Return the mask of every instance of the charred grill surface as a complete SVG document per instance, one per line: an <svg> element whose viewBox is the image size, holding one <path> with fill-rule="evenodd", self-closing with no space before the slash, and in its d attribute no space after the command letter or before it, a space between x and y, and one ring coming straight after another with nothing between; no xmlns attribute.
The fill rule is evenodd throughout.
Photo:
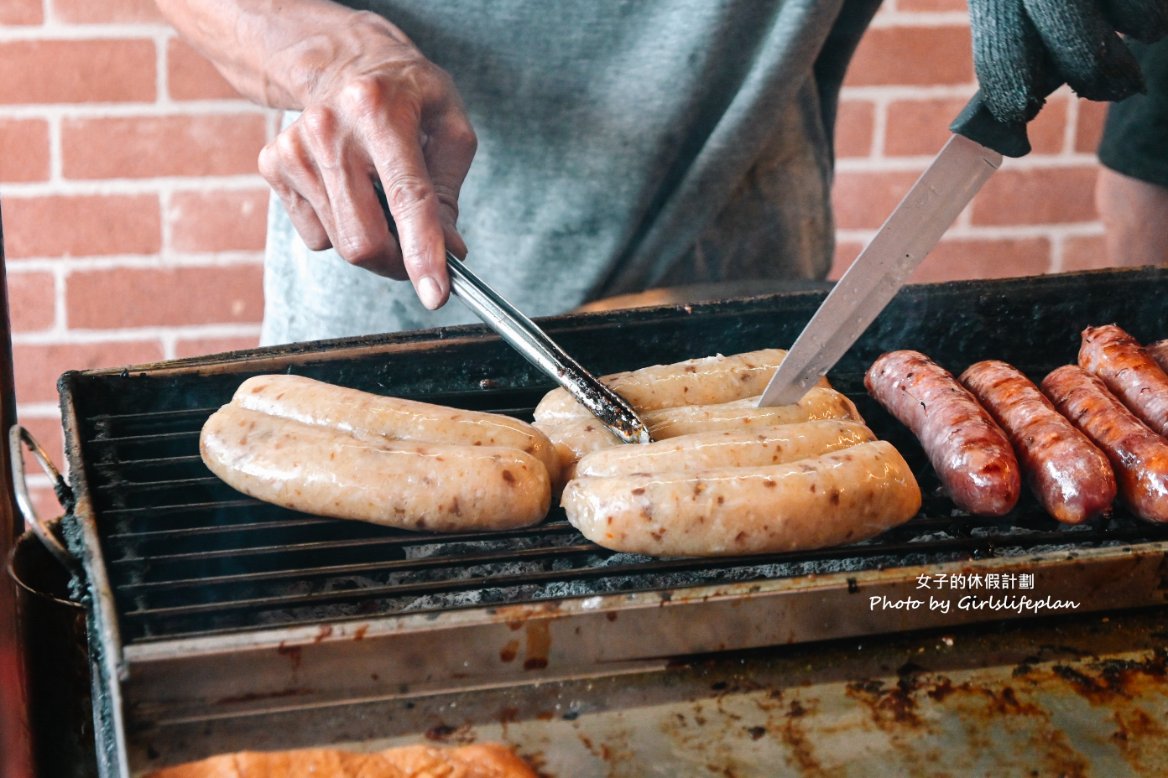
<svg viewBox="0 0 1168 778"><path fill-rule="evenodd" d="M235 492L206 470L196 451L199 428L211 409L94 418L92 441L95 509L104 517L100 533L120 615L123 639L128 643L156 639L475 606L509 605L550 599L636 591L669 590L695 585L901 566L1064 548L1070 549L1168 538L1168 530L1140 523L1121 513L1111 520L1075 528L1059 526L1029 500L1002 521L958 515L925 470L920 476L927 498L921 517L870 542L812 552L745 558L703 559L658 559L607 551L583 539L556 509L544 524L514 531L450 535L416 534L358 522L324 519L265 504Z"/></svg>
<svg viewBox="0 0 1168 778"><path fill-rule="evenodd" d="M655 559L606 551L582 539L557 508L537 527L501 533L433 536L304 515L257 502L230 489L202 466L197 440L202 422L250 374L289 371L356 388L526 418L549 385L507 347L477 327L295 346L121 370L65 374L61 386L71 480L93 509L65 523L76 546L82 522L94 525L124 644L344 619L486 607L635 591L669 592L684 587L1011 556L1049 550L1071 557L1079 549L1168 540L1168 529L1136 521L1120 507L1110 519L1076 527L1061 526L1042 512L1029 494L1002 520L978 519L962 514L943 496L917 442L863 393L862 373L878 354L894 348L917 348L955 372L982 358L1006 359L1035 379L1075 357L1082 327L1115 321L1144 342L1168 336L1161 302L1168 293L1168 272L1147 269L905 288L830 376L837 388L851 396L876 434L898 446L916 472L926 498L921 514L906 525L866 543L808 553L728 559ZM763 298L543 320L545 326L568 351L597 374L715 353L734 353L791 342L824 296L819 291Z"/></svg>

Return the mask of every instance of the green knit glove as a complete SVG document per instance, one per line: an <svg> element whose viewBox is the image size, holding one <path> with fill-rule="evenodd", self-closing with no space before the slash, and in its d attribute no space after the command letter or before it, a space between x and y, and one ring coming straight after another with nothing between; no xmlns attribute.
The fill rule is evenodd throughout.
<svg viewBox="0 0 1168 778"><path fill-rule="evenodd" d="M954 130L1010 156L1022 156L1031 150L1025 128L1044 105L1046 96L1064 82L1081 96L1093 100L1117 101L1145 89L1139 67L1119 34L1150 43L1168 34L1168 0L969 0L975 69L981 90L970 106L953 125Z"/></svg>

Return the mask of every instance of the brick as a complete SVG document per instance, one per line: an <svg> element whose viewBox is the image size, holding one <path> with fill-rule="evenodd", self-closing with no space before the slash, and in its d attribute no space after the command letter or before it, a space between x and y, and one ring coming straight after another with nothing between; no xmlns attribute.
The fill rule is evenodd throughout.
<svg viewBox="0 0 1168 778"><path fill-rule="evenodd" d="M63 472L65 465L63 429L59 414L31 416L22 411L18 403L17 420L31 434L34 439L49 456L54 465ZM26 457L26 474L30 477L42 474L39 464L31 457ZM59 514L51 512L40 514L49 518Z"/></svg>
<svg viewBox="0 0 1168 778"><path fill-rule="evenodd" d="M50 461L68 480L67 457L65 453L63 428L59 414L54 413L50 416L30 414L18 405L17 412L17 422L27 430L46 455ZM59 502L51 485L49 476L31 454L25 453L24 460L26 479L36 516L43 520L52 520L62 515L64 509Z"/></svg>
<svg viewBox="0 0 1168 778"><path fill-rule="evenodd" d="M1064 139L1071 96L1063 90L1052 95L1038 115L1028 126L1028 134L1034 154L1059 154L1065 146Z"/></svg>
<svg viewBox="0 0 1168 778"><path fill-rule="evenodd" d="M1025 238L1021 239L945 239L931 252L909 278L909 283L922 283L985 278L1000 278L1049 273L1051 265L1051 245L1045 238Z"/></svg>
<svg viewBox="0 0 1168 778"><path fill-rule="evenodd" d="M949 125L965 104L965 98L944 99L896 100L888 104L884 150L884 155L899 156L934 155L939 151L950 136Z"/></svg>
<svg viewBox="0 0 1168 778"><path fill-rule="evenodd" d="M239 94L218 72L210 62L179 38L171 38L167 45L167 82L169 95L175 100L193 100L238 98Z"/></svg>
<svg viewBox="0 0 1168 778"><path fill-rule="evenodd" d="M1004 169L992 176L972 203L971 221L975 225L1013 225L1075 223L1095 221L1097 217L1094 202L1094 187L1096 168L1056 168L1020 170Z"/></svg>
<svg viewBox="0 0 1168 778"><path fill-rule="evenodd" d="M927 283L969 279L1041 274L1049 271L1051 263L1051 244L1046 238L1006 239L946 238L934 248L908 279L908 283ZM865 245L851 240L837 244L832 267L828 275L830 279L840 279Z"/></svg>
<svg viewBox="0 0 1168 778"><path fill-rule="evenodd" d="M56 293L54 276L50 273L44 272L7 272L7 284L9 313L12 331L16 334L50 329L55 323L55 301Z"/></svg>
<svg viewBox="0 0 1168 778"><path fill-rule="evenodd" d="M880 226L919 176L919 172L904 171L890 172L837 172L832 195L837 229L874 229Z"/></svg>
<svg viewBox="0 0 1168 778"><path fill-rule="evenodd" d="M3 204L6 247L9 258L36 257L91 256L118 254L156 254L161 248L160 206L156 195L54 195L42 197L9 197Z"/></svg>
<svg viewBox="0 0 1168 778"><path fill-rule="evenodd" d="M226 175L256 172L256 157L266 141L266 128L263 116L255 113L223 115L69 119L62 122L62 167L65 177L77 179L138 178L148 177Z"/></svg>
<svg viewBox="0 0 1168 778"><path fill-rule="evenodd" d="M100 368L114 368L161 360L163 356L161 344L153 339L128 341L106 341L91 343L62 343L39 345L15 344L13 349L15 388L18 402L27 403L58 402L56 383L61 374L68 370L84 370Z"/></svg>
<svg viewBox="0 0 1168 778"><path fill-rule="evenodd" d="M177 340L175 344L175 357L180 358L203 356L256 348L259 340L258 335L251 337L219 338L186 338Z"/></svg>
<svg viewBox="0 0 1168 778"><path fill-rule="evenodd" d="M868 157L872 152L872 137L875 120L875 107L871 102L859 100L841 100L835 127L835 148L837 158L856 157Z"/></svg>
<svg viewBox="0 0 1168 778"><path fill-rule="evenodd" d="M46 181L50 172L49 126L47 121L40 119L0 119L0 182L9 183Z"/></svg>
<svg viewBox="0 0 1168 778"><path fill-rule="evenodd" d="M1102 137L1109 104L1081 99L1078 104L1078 114L1076 123L1074 147L1075 151L1085 153L1096 153Z"/></svg>
<svg viewBox="0 0 1168 778"><path fill-rule="evenodd" d="M54 490L50 487L34 484L29 487L29 495L38 516L48 520L63 515L63 509L56 497ZM63 467L63 460L54 462L59 467Z"/></svg>
<svg viewBox="0 0 1168 778"><path fill-rule="evenodd" d="M1062 271L1069 272L1107 268L1113 266L1108 259L1105 243L1104 235L1093 235L1091 236L1071 236L1064 239L1062 261Z"/></svg>
<svg viewBox="0 0 1168 778"><path fill-rule="evenodd" d="M833 263L826 277L831 280L838 280L850 266L864 246L862 242L848 241L842 241L836 243L833 259Z"/></svg>
<svg viewBox="0 0 1168 778"><path fill-rule="evenodd" d="M964 84L973 82L973 74L969 30L962 26L944 26L940 27L885 27L869 29L861 40L845 80L848 86L921 85Z"/></svg>
<svg viewBox="0 0 1168 778"><path fill-rule="evenodd" d="M98 40L37 40L0 43L0 104L100 103L105 102L142 102L155 100L156 59L154 41L137 39L102 39Z"/></svg>
<svg viewBox="0 0 1168 778"><path fill-rule="evenodd" d="M205 191L176 193L171 198L167 216L171 229L172 248L179 251L200 252L243 250L262 250L265 242L268 195L266 188L242 191Z"/></svg>
<svg viewBox="0 0 1168 778"><path fill-rule="evenodd" d="M35 25L43 23L44 19L43 10L43 0L5 0L0 5L0 25Z"/></svg>
<svg viewBox="0 0 1168 778"><path fill-rule="evenodd" d="M214 266L148 269L130 268L79 271L69 274L66 287L66 304L70 327L82 329L111 329L156 326L178 326L214 323L258 323L262 315L262 266L258 262L253 265Z"/></svg>
<svg viewBox="0 0 1168 778"><path fill-rule="evenodd" d="M53 15L59 21L76 24L94 24L128 22L151 23L164 23L165 19L153 0L101 0L97 3L92 0L53 0Z"/></svg>

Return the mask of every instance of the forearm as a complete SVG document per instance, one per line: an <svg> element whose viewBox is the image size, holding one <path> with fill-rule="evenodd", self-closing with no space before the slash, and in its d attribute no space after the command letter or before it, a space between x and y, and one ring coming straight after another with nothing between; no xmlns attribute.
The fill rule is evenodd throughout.
<svg viewBox="0 0 1168 778"><path fill-rule="evenodd" d="M180 34L211 62L238 92L258 103L274 108L301 109L331 87L339 71L364 68L362 60L391 41L399 44L409 41L394 25L375 15L356 11L328 0L156 0L158 7Z"/></svg>

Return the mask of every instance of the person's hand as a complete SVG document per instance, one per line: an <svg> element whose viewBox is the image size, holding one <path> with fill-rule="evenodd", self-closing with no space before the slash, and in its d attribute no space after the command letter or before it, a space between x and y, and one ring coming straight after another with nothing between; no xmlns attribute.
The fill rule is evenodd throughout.
<svg viewBox="0 0 1168 778"><path fill-rule="evenodd" d="M1081 97L1096 100L1116 101L1143 90L1143 81L1138 65L1120 36L1126 35L1141 41L1154 41L1168 34L1168 0L969 0L974 64L980 88L980 101L994 121L971 122L965 114L953 128L1010 156L1021 156L1030 150L1025 125L1037 115L1049 93L1065 82Z"/></svg>
<svg viewBox="0 0 1168 778"><path fill-rule="evenodd" d="M461 256L467 250L456 228L459 192L476 150L476 138L450 76L424 57L403 33L381 17L358 12L339 25L317 31L289 58L316 60L320 68L302 102L302 114L261 151L258 168L282 202L301 237L314 251L333 247L346 261L385 276L412 281L420 299L429 309L443 305L450 291L445 266L445 248ZM391 233L373 186L380 180L396 225L396 236Z"/></svg>

